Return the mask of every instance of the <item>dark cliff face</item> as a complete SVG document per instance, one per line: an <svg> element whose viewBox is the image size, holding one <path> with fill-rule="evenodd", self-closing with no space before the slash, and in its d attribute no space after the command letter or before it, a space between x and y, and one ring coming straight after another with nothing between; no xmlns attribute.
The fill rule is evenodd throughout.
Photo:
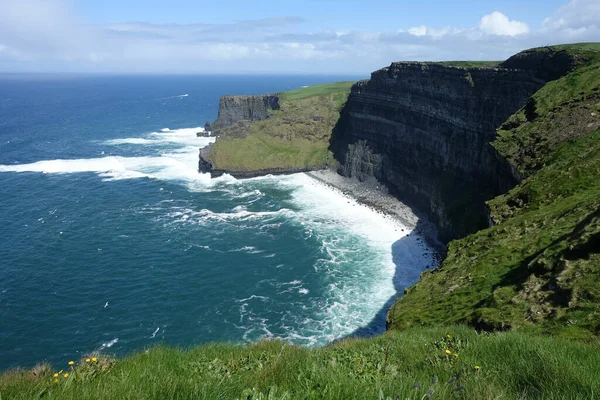
<svg viewBox="0 0 600 400"><path fill-rule="evenodd" d="M258 121L266 119L269 115L269 111L279 109L279 95L273 94L271 95L232 96L222 96L220 100L218 118L212 125L213 130L232 125L240 121Z"/></svg>
<svg viewBox="0 0 600 400"><path fill-rule="evenodd" d="M578 59L573 53L566 51L557 51L551 48L535 49L524 51L513 56L501 64L501 68L514 69L521 69L535 71L535 77L544 81L549 81L557 79L565 75L575 67L578 63L586 61L580 57Z"/></svg>
<svg viewBox="0 0 600 400"><path fill-rule="evenodd" d="M509 164L503 160L489 144L493 140L497 129L507 118L526 104L528 100L544 83L536 70L458 68L425 63L394 63L389 67L374 72L370 80L357 83L354 87L334 131L330 147L339 163L339 172L343 175L365 180L373 177L384 184L401 199L429 213L440 228L440 235L443 241L463 236L489 224L484 201L511 188L520 180Z"/></svg>

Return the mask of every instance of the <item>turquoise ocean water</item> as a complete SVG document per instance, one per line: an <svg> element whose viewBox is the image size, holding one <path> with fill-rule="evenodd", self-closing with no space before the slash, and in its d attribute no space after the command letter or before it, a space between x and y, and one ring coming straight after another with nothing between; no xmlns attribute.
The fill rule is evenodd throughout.
<svg viewBox="0 0 600 400"><path fill-rule="evenodd" d="M384 309L396 292L417 279L421 270L432 264L429 249L394 222L301 174L240 180L225 176L214 180L197 172L198 150L213 139L195 137L205 122L215 120L220 95L276 92L349 77L313 76L188 76L156 77L0 75L0 370L15 366L30 366L44 359L59 364L94 350L120 355L161 343L186 346L214 341L247 342L274 336L300 345L321 345L353 333L376 333L384 329Z"/></svg>

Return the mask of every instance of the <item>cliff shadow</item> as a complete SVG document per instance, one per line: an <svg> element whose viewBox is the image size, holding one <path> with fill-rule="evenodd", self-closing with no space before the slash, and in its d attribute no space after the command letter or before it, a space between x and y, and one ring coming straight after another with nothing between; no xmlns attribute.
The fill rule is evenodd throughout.
<svg viewBox="0 0 600 400"><path fill-rule="evenodd" d="M350 334L340 339L360 337L368 337L384 333L386 330L386 321L387 313L396 300L402 297L405 289L415 284L420 278L422 272L433 268L438 265L443 254L443 247L432 238L427 238L427 229L431 229L430 223L420 218L415 229L392 244L391 249L392 258L395 266L395 271L393 279L393 283L396 294L391 296L374 316L368 324L357 329Z"/></svg>

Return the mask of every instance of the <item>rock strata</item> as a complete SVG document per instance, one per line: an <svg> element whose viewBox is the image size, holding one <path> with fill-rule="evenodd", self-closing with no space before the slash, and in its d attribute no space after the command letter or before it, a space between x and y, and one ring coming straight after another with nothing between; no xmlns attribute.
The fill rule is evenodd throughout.
<svg viewBox="0 0 600 400"><path fill-rule="evenodd" d="M507 191L521 180L518 174L489 144L495 137L497 128L512 114L527 104L531 95L544 85L546 79L553 79L569 71L573 62L557 52L542 57L522 55L504 63L505 68L462 68L430 63L395 63L373 73L370 80L358 82L353 88L332 136L330 148L339 164L338 173L361 180L376 179L402 200L426 212L439 227L441 238L447 241L473 232L488 225L489 221L484 201Z"/></svg>
<svg viewBox="0 0 600 400"><path fill-rule="evenodd" d="M269 95L228 96L222 96L220 100L218 117L211 127L213 131L218 132L218 129L232 125L240 121L260 121L268 118L271 111L279 109L279 94L271 94Z"/></svg>

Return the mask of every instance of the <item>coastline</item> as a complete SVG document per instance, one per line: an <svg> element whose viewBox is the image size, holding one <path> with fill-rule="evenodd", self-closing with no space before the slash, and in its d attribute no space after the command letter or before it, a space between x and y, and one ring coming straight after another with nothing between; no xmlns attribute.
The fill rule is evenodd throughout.
<svg viewBox="0 0 600 400"><path fill-rule="evenodd" d="M324 170L303 172L311 178L337 191L378 212L386 215L394 219L412 231L411 233L421 236L426 242L435 252L435 256L436 264L439 265L446 251L446 247L438 238L438 231L435 225L425 216L415 211L387 192L386 188L376 182L361 182L355 179L342 176L331 170L328 169Z"/></svg>

